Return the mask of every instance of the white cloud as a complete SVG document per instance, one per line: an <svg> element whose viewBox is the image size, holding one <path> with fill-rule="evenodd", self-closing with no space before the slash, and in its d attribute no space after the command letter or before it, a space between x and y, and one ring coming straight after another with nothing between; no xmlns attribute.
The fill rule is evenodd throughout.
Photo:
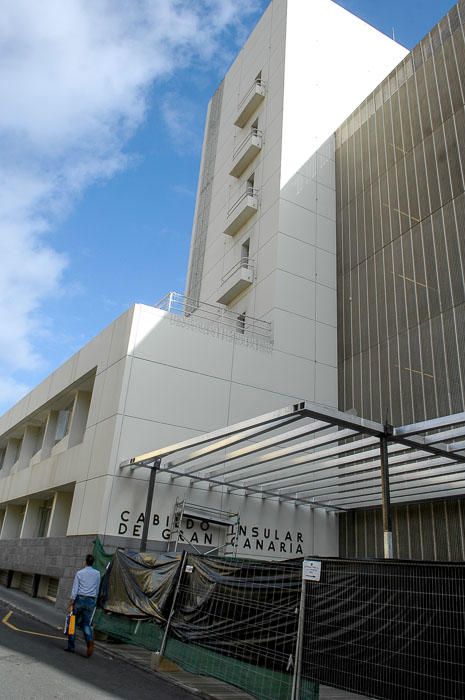
<svg viewBox="0 0 465 700"><path fill-rule="evenodd" d="M52 248L51 233L58 218L64 216L83 190L97 180L110 177L128 164L125 144L147 115L149 90L154 82L196 62L210 60L223 52L224 36L232 33L242 41L242 19L257 9L258 0L95 0L41 0L4 0L0 17L0 325L0 403L12 401L25 389L24 383L13 380L14 373L39 365L42 361L34 336L41 324L41 310L46 299L60 291L67 259Z"/></svg>
<svg viewBox="0 0 465 700"><path fill-rule="evenodd" d="M201 144L202 135L199 126L199 108L192 100L174 92L168 92L161 101L160 110L168 132L175 148L179 154L196 152Z"/></svg>
<svg viewBox="0 0 465 700"><path fill-rule="evenodd" d="M7 377L0 377L0 396L5 403L12 403L16 401L19 397L25 395L29 390L29 386L23 383L17 381L13 378Z"/></svg>

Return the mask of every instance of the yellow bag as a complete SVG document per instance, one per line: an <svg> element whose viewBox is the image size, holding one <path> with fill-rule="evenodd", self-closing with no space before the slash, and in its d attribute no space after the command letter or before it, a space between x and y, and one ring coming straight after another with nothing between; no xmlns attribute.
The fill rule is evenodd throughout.
<svg viewBox="0 0 465 700"><path fill-rule="evenodd" d="M72 613L68 613L66 617L65 627L64 632L66 635L71 636L75 634L75 632L76 616Z"/></svg>

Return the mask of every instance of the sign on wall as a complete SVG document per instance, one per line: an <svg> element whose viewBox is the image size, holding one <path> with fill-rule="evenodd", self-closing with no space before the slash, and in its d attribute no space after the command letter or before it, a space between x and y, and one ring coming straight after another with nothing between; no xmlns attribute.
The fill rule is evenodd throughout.
<svg viewBox="0 0 465 700"><path fill-rule="evenodd" d="M269 557L278 554L288 556L300 556L304 554L304 532L283 527L268 527L262 524L255 523L241 522L236 529L233 525L228 528L227 535L230 545L234 544L233 539L237 536L237 549L243 553L254 554L266 553ZM182 524L183 541L198 546L218 546L221 537L220 528L211 523L207 519L201 520L185 517ZM135 538L141 537L145 518L144 512L135 512L128 509L120 511L117 535ZM162 515L154 512L151 517L151 527L149 533L150 538L168 542L170 538L170 515Z"/></svg>

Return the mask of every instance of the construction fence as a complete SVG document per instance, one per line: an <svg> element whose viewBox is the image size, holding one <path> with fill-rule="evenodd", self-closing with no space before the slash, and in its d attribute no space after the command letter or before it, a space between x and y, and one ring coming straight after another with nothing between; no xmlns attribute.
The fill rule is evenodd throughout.
<svg viewBox="0 0 465 700"><path fill-rule="evenodd" d="M97 541L95 548L96 563L105 574L95 624L97 629L114 640L139 645L162 654L186 670L215 677L235 685L260 700L317 700L320 683L379 699L465 698L465 564L319 558L308 581L303 579L303 561L261 562L179 553L156 555L117 551L111 561Z"/></svg>

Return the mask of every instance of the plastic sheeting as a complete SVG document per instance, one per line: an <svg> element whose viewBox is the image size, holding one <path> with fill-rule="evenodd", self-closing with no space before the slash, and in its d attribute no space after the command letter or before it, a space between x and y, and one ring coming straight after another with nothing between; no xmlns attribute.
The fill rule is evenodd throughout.
<svg viewBox="0 0 465 700"><path fill-rule="evenodd" d="M321 558L321 580L306 582L302 667L303 679L386 700L465 699L465 563L327 559ZM183 645L183 658L202 648L245 663L252 669L268 669L285 677L292 676L295 651L303 561L277 562L257 562L188 555L177 598L173 602L180 562L171 558L117 552L107 576L107 596L103 610L119 613L118 619L145 619L164 624L173 607L169 638Z"/></svg>
<svg viewBox="0 0 465 700"><path fill-rule="evenodd" d="M136 619L152 619L160 623L166 622L173 587L179 567L181 554L162 554L158 556L150 554L126 553L117 549L102 584L99 606L106 612L116 613Z"/></svg>
<svg viewBox="0 0 465 700"><path fill-rule="evenodd" d="M238 561L189 555L187 563L193 571L183 575L180 595L176 603L176 610L170 629L180 640L194 643L237 659L282 671L290 670L295 652L301 577L301 565L297 563Z"/></svg>
<svg viewBox="0 0 465 700"><path fill-rule="evenodd" d="M237 659L285 672L290 670L295 649L301 578L300 563L263 563L188 555L170 625L170 634L184 642L191 642ZM151 619L163 624L168 617L175 589L180 561L162 555L158 557L145 554L127 554L117 551L103 583L103 594L100 607L106 612L116 613L136 619Z"/></svg>

